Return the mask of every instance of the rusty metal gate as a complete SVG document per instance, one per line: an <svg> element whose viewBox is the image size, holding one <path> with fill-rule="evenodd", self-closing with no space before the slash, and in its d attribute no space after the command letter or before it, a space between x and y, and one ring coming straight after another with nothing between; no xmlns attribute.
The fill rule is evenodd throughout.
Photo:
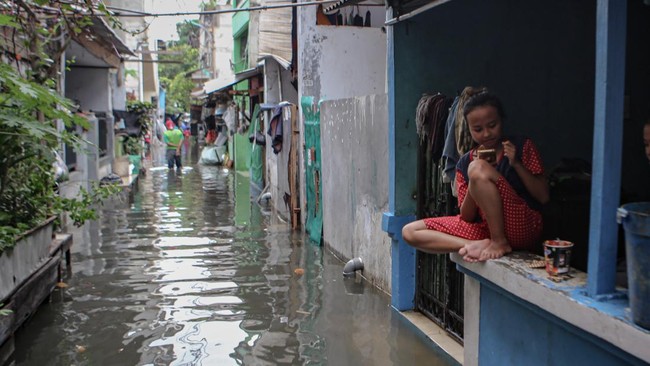
<svg viewBox="0 0 650 366"><path fill-rule="evenodd" d="M450 336L462 344L463 340L463 328L464 284L463 275L457 271L454 263L449 259L449 255L437 255L425 253L418 251L416 263L416 285L415 308L447 331ZM418 161L417 214L418 218L451 215L458 214L456 198L451 194L451 185L442 181L442 168L439 162L433 162L425 144L418 149Z"/></svg>

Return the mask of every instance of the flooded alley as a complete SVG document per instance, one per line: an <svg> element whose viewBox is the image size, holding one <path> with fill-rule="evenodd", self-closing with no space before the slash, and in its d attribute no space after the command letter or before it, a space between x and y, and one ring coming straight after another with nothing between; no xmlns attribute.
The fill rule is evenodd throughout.
<svg viewBox="0 0 650 366"><path fill-rule="evenodd" d="M391 308L389 296L357 277L345 280L342 275L343 263L325 249L314 245L301 232L292 232L287 224L272 215L267 204L251 202L248 177L220 167L194 165L198 155L196 147L185 152L183 171L168 171L162 159L153 159L130 202L109 202L102 210L100 219L75 232L71 268L65 279L66 287L56 289L50 298L16 335L16 349L13 359L16 365L237 365L452 365L456 363L413 329L412 325Z"/></svg>

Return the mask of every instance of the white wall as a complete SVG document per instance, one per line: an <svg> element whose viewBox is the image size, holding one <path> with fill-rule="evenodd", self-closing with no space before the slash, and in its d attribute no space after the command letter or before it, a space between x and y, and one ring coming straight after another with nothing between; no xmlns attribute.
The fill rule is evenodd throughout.
<svg viewBox="0 0 650 366"><path fill-rule="evenodd" d="M321 106L321 155L322 177L323 239L328 246L346 260L356 257L361 257L364 263L364 276L381 289L389 292L391 287L391 240L382 229L381 225L383 213L388 211L388 107L386 94L381 94L323 102Z"/></svg>
<svg viewBox="0 0 650 366"><path fill-rule="evenodd" d="M215 20L213 25L214 29L213 34L214 38L213 67L213 78L220 78L230 79L234 77L234 73L230 66L232 61L233 53L232 13L225 13L214 17ZM218 6L219 10L222 7Z"/></svg>
<svg viewBox="0 0 650 366"><path fill-rule="evenodd" d="M370 27L338 26L316 26L316 8L312 7L299 9L300 16L298 28L299 56L298 71L301 96L314 96L316 100L325 99L329 100L375 94L382 94L386 92L386 35L382 28Z"/></svg>
<svg viewBox="0 0 650 366"><path fill-rule="evenodd" d="M110 112L114 109L121 110L126 110L126 86L124 78L124 72L125 68L123 63L119 69L111 69L109 76L110 80L111 98L110 97L111 103L110 109L106 112Z"/></svg>
<svg viewBox="0 0 650 366"><path fill-rule="evenodd" d="M303 97L312 96L316 104L321 100L334 100L386 93L386 61L387 39L380 20L381 8L369 7L373 15L372 20L373 27L335 26L316 25L317 7L299 7L297 11L298 15L298 62L299 104ZM300 163L300 192L305 193L304 164ZM304 139L303 129L304 117L300 106L299 125L302 143ZM305 194L301 194L301 212L306 212ZM329 132L321 127L321 139L324 140ZM300 162L304 162L303 150L301 147L299 155ZM346 207L350 210L356 210L356 207ZM366 8L360 12L365 16ZM323 181L329 179L323 174ZM304 225L305 215L301 215ZM381 279L386 281L388 287L388 279Z"/></svg>
<svg viewBox="0 0 650 366"><path fill-rule="evenodd" d="M81 109L85 111L111 111L111 94L109 76L109 69L105 68L95 68L73 67L66 74L66 85L65 96L70 99L80 102Z"/></svg>
<svg viewBox="0 0 650 366"><path fill-rule="evenodd" d="M319 72L321 76L321 99L328 100L375 94L385 94L386 82L386 35L378 28L341 27L320 26L321 33L324 37L321 43L320 63Z"/></svg>

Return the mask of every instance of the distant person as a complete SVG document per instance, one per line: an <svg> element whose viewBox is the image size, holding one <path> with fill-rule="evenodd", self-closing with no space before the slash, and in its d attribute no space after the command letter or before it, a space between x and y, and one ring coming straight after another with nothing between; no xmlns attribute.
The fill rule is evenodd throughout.
<svg viewBox="0 0 650 366"><path fill-rule="evenodd" d="M163 140L166 145L166 157L169 169L173 169L175 163L178 170L182 168L180 153L183 139L184 139L183 133L178 128L171 119L167 119L166 125L167 129L164 133Z"/></svg>
<svg viewBox="0 0 650 366"><path fill-rule="evenodd" d="M205 121L207 130L207 132L205 140L207 144L211 144L214 143L217 137L216 122L216 117L213 115L209 115L211 116L206 117Z"/></svg>

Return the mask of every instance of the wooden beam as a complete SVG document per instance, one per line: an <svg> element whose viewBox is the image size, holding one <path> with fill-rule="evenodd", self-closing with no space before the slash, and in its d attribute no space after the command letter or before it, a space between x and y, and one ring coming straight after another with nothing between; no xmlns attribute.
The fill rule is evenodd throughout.
<svg viewBox="0 0 650 366"><path fill-rule="evenodd" d="M109 48L110 46L96 40L91 40L87 38L83 35L74 37L74 38L79 44L92 54L97 57L101 59L112 67L117 68L120 66L122 60L115 52L115 51Z"/></svg>

